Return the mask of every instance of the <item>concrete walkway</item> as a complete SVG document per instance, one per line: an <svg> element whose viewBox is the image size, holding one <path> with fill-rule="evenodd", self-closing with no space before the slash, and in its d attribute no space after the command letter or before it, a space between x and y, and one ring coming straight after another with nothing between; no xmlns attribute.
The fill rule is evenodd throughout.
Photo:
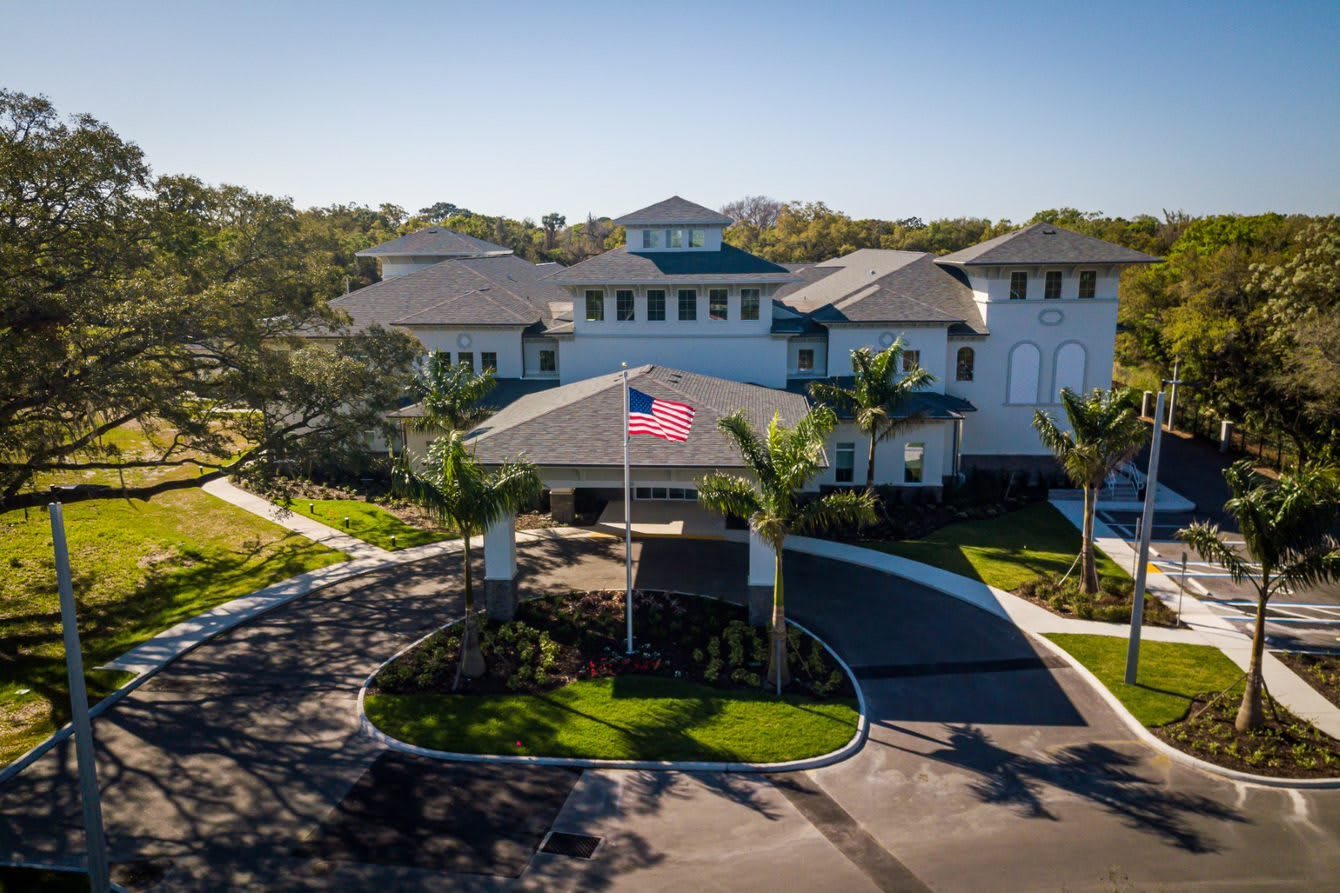
<svg viewBox="0 0 1340 893"><path fill-rule="evenodd" d="M206 483L202 488L205 492L287 529L298 533L313 541L356 558L384 558L392 553L322 523L285 509L259 496L235 486L226 478L219 478Z"/></svg>
<svg viewBox="0 0 1340 893"><path fill-rule="evenodd" d="M1147 590L1175 612L1179 609L1181 618L1188 628L1176 640L1216 646L1245 672L1250 665L1251 637L1243 634L1242 624L1234 624L1214 612L1189 591L1182 593L1176 580L1163 573L1151 563L1148 569ZM1328 735L1340 740L1340 710L1271 653L1265 652L1263 663L1263 672L1267 689L1277 700L1295 714L1311 722ZM1095 546L1129 571L1134 567L1137 556L1135 549L1098 518L1094 521ZM1082 529L1082 504L1054 500L1053 505L1078 529ZM1129 628L1121 625L1097 624L1104 629L1100 634L1128 637ZM1161 639L1165 630L1145 626L1141 633L1144 639Z"/></svg>

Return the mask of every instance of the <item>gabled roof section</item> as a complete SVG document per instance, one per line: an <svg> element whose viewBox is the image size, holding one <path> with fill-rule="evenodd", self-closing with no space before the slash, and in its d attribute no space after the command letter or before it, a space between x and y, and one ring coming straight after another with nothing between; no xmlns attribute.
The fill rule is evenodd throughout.
<svg viewBox="0 0 1340 893"><path fill-rule="evenodd" d="M569 295L542 279L552 268L536 266L513 254L476 258L449 259L417 271L372 285L332 300L330 305L349 314L356 329L375 324L404 326L453 325L487 326L491 325L524 327L552 321L552 305L570 301Z"/></svg>
<svg viewBox="0 0 1340 893"><path fill-rule="evenodd" d="M719 251L664 251L641 253L629 251L626 246L611 250L550 275L547 280L556 284L661 284L790 282L796 277L786 268L724 243Z"/></svg>
<svg viewBox="0 0 1340 893"><path fill-rule="evenodd" d="M824 325L921 323L926 324L944 324L964 333L986 333L986 328L970 288L951 270L937 266L934 257L928 253L872 249L863 249L797 272L802 282L780 290L778 299L787 306Z"/></svg>
<svg viewBox="0 0 1340 893"><path fill-rule="evenodd" d="M490 255L511 254L511 249L439 226L433 226L401 237L386 243L356 252L356 256L365 257L425 256L432 257L474 257Z"/></svg>
<svg viewBox="0 0 1340 893"><path fill-rule="evenodd" d="M623 462L623 427L626 411L620 374L608 374L521 397L480 425L469 440L481 462L494 464L523 457L538 465L621 466ZM628 371L629 385L656 398L686 403L696 410L691 434L684 443L672 443L649 437L631 438L630 462L638 466L743 468L738 451L717 429L717 419L742 409L753 425L763 427L778 413L785 424L796 424L809 408L803 395L655 366L645 366Z"/></svg>
<svg viewBox="0 0 1340 893"><path fill-rule="evenodd" d="M1158 263L1160 259L1110 242L1072 232L1048 223L1037 223L938 258L937 263L966 266L987 265L1021 265L1094 263L1099 264L1135 264Z"/></svg>
<svg viewBox="0 0 1340 893"><path fill-rule="evenodd" d="M734 223L733 219L711 209L687 200L675 195L665 200L622 216L614 220L614 224L622 226L653 225L715 225L728 226Z"/></svg>

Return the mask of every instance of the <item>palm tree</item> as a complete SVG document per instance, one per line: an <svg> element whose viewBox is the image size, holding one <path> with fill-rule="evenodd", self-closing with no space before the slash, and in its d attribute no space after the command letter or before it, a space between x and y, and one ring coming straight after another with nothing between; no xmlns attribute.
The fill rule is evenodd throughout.
<svg viewBox="0 0 1340 893"><path fill-rule="evenodd" d="M505 464L491 471L480 465L466 448L464 432L454 431L433 441L423 470L417 470L408 455L402 455L395 466L393 479L397 490L432 513L442 526L450 526L461 535L464 547L465 630L455 689L461 674L470 677L481 676L485 669L474 620L474 598L471 566L472 552L471 538L505 517L523 509L538 498L543 487L535 466L523 461Z"/></svg>
<svg viewBox="0 0 1340 893"><path fill-rule="evenodd" d="M445 433L454 431L469 432L491 414L491 410L481 405L481 401L495 388L496 381L491 370L476 374L470 366L450 363L449 354L435 352L428 355L416 375L415 388L423 410L423 415L411 423L416 430Z"/></svg>
<svg viewBox="0 0 1340 893"><path fill-rule="evenodd" d="M705 508L723 515L747 519L752 531L773 549L775 566L771 623L772 644L766 681L778 691L790 681L787 665L782 551L787 536L821 531L842 525L873 522L873 497L867 492L840 491L812 500L799 498L799 491L813 479L824 459L824 441L837 424L833 409L822 406L812 410L792 428L785 428L775 414L764 436L755 431L741 411L720 419L717 427L736 446L753 478L713 472L698 482L699 501Z"/></svg>
<svg viewBox="0 0 1340 893"><path fill-rule="evenodd" d="M1060 396L1071 431L1062 431L1048 412L1039 410L1034 413L1033 425L1042 441L1056 456L1063 470L1072 483L1084 491L1081 589L1091 595L1099 591L1093 536L1094 519L1099 491L1111 473L1121 464L1131 459L1145 443L1148 433L1140 420L1134 392L1130 389L1094 390L1086 395L1062 388Z"/></svg>
<svg viewBox="0 0 1340 893"><path fill-rule="evenodd" d="M1256 591L1258 600L1246 687L1234 725L1240 731L1249 731L1262 725L1262 661L1267 604L1273 594L1340 578L1340 544L1332 533L1339 513L1340 479L1335 469L1307 466L1272 481L1256 472L1249 461L1241 460L1223 471L1232 495L1223 508L1236 522L1241 533L1243 550L1226 539L1215 524L1201 521L1177 532L1178 538L1196 550L1202 558L1224 568L1236 584L1247 580Z"/></svg>
<svg viewBox="0 0 1340 893"><path fill-rule="evenodd" d="M850 411L858 428L869 438L866 477L866 490L874 489L876 444L889 438L900 428L916 420L917 416L899 416L898 411L909 395L930 385L936 378L919 364L899 377L906 345L901 337L878 354L866 346L850 352L855 381L847 389L834 382L813 382L809 389L811 398L845 412Z"/></svg>

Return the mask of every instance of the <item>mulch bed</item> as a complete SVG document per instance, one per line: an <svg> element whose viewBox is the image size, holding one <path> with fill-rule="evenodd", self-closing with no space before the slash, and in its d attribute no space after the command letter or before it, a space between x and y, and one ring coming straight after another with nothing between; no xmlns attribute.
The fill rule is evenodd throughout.
<svg viewBox="0 0 1340 893"><path fill-rule="evenodd" d="M598 590L523 601L513 622L498 624L477 616L487 671L477 679L463 679L458 694L543 693L579 680L629 674L686 679L726 690L759 690L766 674L767 631L748 626L745 607L709 598L638 589L634 594L635 655L626 655L624 591ZM460 649L459 623L434 634L383 670L374 681L374 691L393 694L451 693ZM819 642L793 628L788 633L792 682L784 691L825 699L848 699L855 696L850 680Z"/></svg>
<svg viewBox="0 0 1340 893"><path fill-rule="evenodd" d="M1333 704L1340 706L1340 656L1297 653L1277 653L1275 655Z"/></svg>
<svg viewBox="0 0 1340 893"><path fill-rule="evenodd" d="M1220 766L1254 774L1284 778L1325 778L1340 777L1340 743L1264 696L1265 725L1250 733L1239 733L1233 725L1241 698L1240 691L1222 697L1206 710L1202 711L1215 695L1205 695L1194 701L1187 718L1152 730L1161 739L1180 750Z"/></svg>
<svg viewBox="0 0 1340 893"><path fill-rule="evenodd" d="M1080 596L1077 582L1072 578L1063 587L1054 578L1031 581L1018 588L1014 594L1061 617L1115 623L1130 623L1134 592L1133 583L1122 586L1108 579L1102 582L1099 594L1089 599ZM1147 625L1174 628L1179 626L1176 613L1156 597L1146 593L1142 623Z"/></svg>

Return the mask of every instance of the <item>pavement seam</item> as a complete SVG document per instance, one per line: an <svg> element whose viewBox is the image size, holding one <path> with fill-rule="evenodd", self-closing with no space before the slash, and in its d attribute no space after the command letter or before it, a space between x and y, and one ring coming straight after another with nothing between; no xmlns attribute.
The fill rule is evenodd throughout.
<svg viewBox="0 0 1340 893"><path fill-rule="evenodd" d="M854 865L871 879L884 893L930 893L931 888L917 877L910 869L889 851L805 772L780 776L765 776L800 814Z"/></svg>

